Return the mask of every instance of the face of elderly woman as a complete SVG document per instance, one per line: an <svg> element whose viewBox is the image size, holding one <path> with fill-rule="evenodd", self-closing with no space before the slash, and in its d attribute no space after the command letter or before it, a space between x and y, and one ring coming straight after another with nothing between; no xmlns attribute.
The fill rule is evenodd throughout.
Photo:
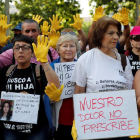
<svg viewBox="0 0 140 140"><path fill-rule="evenodd" d="M113 25L109 25L108 28L103 37L102 43L102 47L113 48L115 48L117 43L119 39L119 35L118 28L117 27Z"/></svg>
<svg viewBox="0 0 140 140"><path fill-rule="evenodd" d="M59 52L61 59L62 62L68 62L73 61L76 54L76 45L74 41L66 41L68 42L63 42L60 47L59 50Z"/></svg>

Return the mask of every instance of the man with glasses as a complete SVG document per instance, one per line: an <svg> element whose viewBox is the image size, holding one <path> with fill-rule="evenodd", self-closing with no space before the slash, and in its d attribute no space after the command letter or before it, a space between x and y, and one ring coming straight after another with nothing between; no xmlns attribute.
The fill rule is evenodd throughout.
<svg viewBox="0 0 140 140"><path fill-rule="evenodd" d="M34 41L32 38L25 35L20 35L15 38L13 42L13 50L15 58L15 59L17 63L14 67L9 75L9 77L5 78L5 76L10 66L5 67L0 70L0 94L2 90L3 91L7 91L13 93L11 92L21 93L25 92L29 94L40 95L40 99L38 115L37 124L33 124L16 122L8 121L10 122L3 122L5 128L4 133L4 139L7 140L40 140L49 140L49 130L48 120L45 113L45 109L43 101L43 98L44 90L47 85L47 84L54 83L57 87L58 88L60 86L58 77L57 76L49 64L49 63L40 62L42 66L40 66L41 87L39 81L38 82L35 68L36 70L36 64L30 62L30 60L33 55L33 48L32 43L34 43ZM14 130L13 127L6 127L8 126L14 126ZM48 107L48 112L50 111ZM21 81L21 79L25 79ZM49 105L49 101L48 99L48 103Z"/></svg>
<svg viewBox="0 0 140 140"><path fill-rule="evenodd" d="M36 45L37 41L37 37L39 36L40 32L39 25L35 20L31 19L26 19L22 24L22 34L27 36L33 39ZM4 52L5 53L0 54L0 68L4 68L2 67L7 66L11 64L14 64L15 62L13 54L13 49L10 49ZM57 59L59 57L57 53L54 49L50 48L53 60ZM36 57L33 55L32 59L31 57L31 62L36 64L40 64L40 62L36 61ZM49 56L47 56L49 62L51 62L51 60Z"/></svg>

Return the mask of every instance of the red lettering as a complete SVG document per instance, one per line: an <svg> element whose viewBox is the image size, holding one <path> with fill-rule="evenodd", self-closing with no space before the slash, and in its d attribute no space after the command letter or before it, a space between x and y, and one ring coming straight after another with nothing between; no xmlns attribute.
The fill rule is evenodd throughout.
<svg viewBox="0 0 140 140"><path fill-rule="evenodd" d="M115 103L115 107L116 106L121 106L123 102L123 98L121 97L116 97ZM117 105L116 102L117 99L121 99L121 100L120 104Z"/></svg>
<svg viewBox="0 0 140 140"><path fill-rule="evenodd" d="M115 100L114 99L113 97L108 97L107 100L107 105L109 108L109 104L113 105L114 106L116 105L111 102ZM110 99L111 99L111 100L110 101Z"/></svg>
<svg viewBox="0 0 140 140"><path fill-rule="evenodd" d="M121 106L123 103L123 98L121 97L117 97L114 99L113 97L103 98L96 99L92 99L88 101L87 100L85 96L83 103L82 101L79 101L80 105L80 111L85 111L86 107L88 110L93 109L97 109L95 108L99 109L104 108L106 104L105 103L106 99L107 101L107 107L109 107L109 105L116 106ZM97 105L101 105L99 107L95 106Z"/></svg>
<svg viewBox="0 0 140 140"><path fill-rule="evenodd" d="M84 132L85 134L86 132L85 131L91 129L91 125L90 125L87 124L80 127L84 127ZM87 129L86 127L87 126Z"/></svg>
<svg viewBox="0 0 140 140"><path fill-rule="evenodd" d="M94 123L93 125L92 123L91 128L92 133L94 129L94 132L96 132L95 127L96 129L96 125Z"/></svg>
<svg viewBox="0 0 140 140"><path fill-rule="evenodd" d="M122 112L120 110L116 110L115 112L115 117L118 118L122 115ZM118 115L117 117L117 114L116 116L117 112L119 112ZM113 110L113 112L114 112L114 111Z"/></svg>
<svg viewBox="0 0 140 140"><path fill-rule="evenodd" d="M102 123L98 123L97 126L97 132L103 131L98 129L99 128L102 126Z"/></svg>
<svg viewBox="0 0 140 140"><path fill-rule="evenodd" d="M77 115L80 116L81 121L80 119L81 122L85 120L85 118L84 120L85 116L84 115L80 114ZM83 119L82 117L82 115L84 117Z"/></svg>
<svg viewBox="0 0 140 140"><path fill-rule="evenodd" d="M85 115L85 120L89 120L91 117L91 112L89 115L89 113Z"/></svg>
<svg viewBox="0 0 140 140"><path fill-rule="evenodd" d="M86 120L95 119L100 119L101 117L105 119L107 118L104 117L104 113L105 112L101 111L100 112L88 113L84 115L82 114L78 114L78 115L80 118L80 122L82 122Z"/></svg>
<svg viewBox="0 0 140 140"><path fill-rule="evenodd" d="M102 106L96 109L100 109L105 107L105 101L101 98L100 97L97 101L99 105L100 103ZM104 103L99 102L101 99L103 102Z"/></svg>
<svg viewBox="0 0 140 140"><path fill-rule="evenodd" d="M102 131L109 131L111 130L106 128L107 127L102 127L102 125L106 125L106 123L102 123L101 128L104 128Z"/></svg>
<svg viewBox="0 0 140 140"><path fill-rule="evenodd" d="M96 109L97 108L93 106L96 104L96 103L93 101L98 99L92 99L92 109Z"/></svg>
<svg viewBox="0 0 140 140"><path fill-rule="evenodd" d="M125 121L122 121L120 123L121 124L121 130L127 130L127 126ZM123 127L123 126L125 126ZM124 127L125 127L125 128Z"/></svg>
<svg viewBox="0 0 140 140"><path fill-rule="evenodd" d="M118 122L112 122L111 127L112 125L112 131L114 127L115 128L116 128L120 130L120 126L118 127L116 127L117 123Z"/></svg>
<svg viewBox="0 0 140 140"><path fill-rule="evenodd" d="M94 132L109 131L115 131L115 129L121 130L125 130L136 129L133 127L130 128L129 126L133 125L129 122L133 122L133 120L128 120L130 121L122 121L114 122L116 121L106 124L108 123L100 123L89 125L87 124L82 126L80 126L84 128L84 132L85 134L87 130L92 131L90 132Z"/></svg>
<svg viewBox="0 0 140 140"><path fill-rule="evenodd" d="M129 123L134 121L133 120L129 120L128 122L128 130L133 129L135 129L135 127L130 128L129 126L133 124L131 124Z"/></svg>
<svg viewBox="0 0 140 140"><path fill-rule="evenodd" d="M112 118L114 119L108 119L110 120L123 119L128 119L126 118L120 118L122 114L121 110L115 110L117 111L113 111L113 115L111 112L109 112L110 116L110 118L114 117ZM119 113L118 114L118 112L119 112Z"/></svg>
<svg viewBox="0 0 140 140"><path fill-rule="evenodd" d="M94 119L98 119L99 117L99 116L98 112L94 112L93 116L94 116ZM95 117L96 113L97 115L97 117Z"/></svg>
<svg viewBox="0 0 140 140"><path fill-rule="evenodd" d="M88 104L85 96L84 101L84 103L83 103L80 101L79 100L80 104L80 110L83 111L81 110L85 111L85 103L87 107L89 110L91 107L91 99L90 102L90 106L88 108Z"/></svg>
<svg viewBox="0 0 140 140"><path fill-rule="evenodd" d="M99 118L102 117L105 119L107 119L103 116L104 112L102 111L100 111L99 114Z"/></svg>
<svg viewBox="0 0 140 140"><path fill-rule="evenodd" d="M109 111L110 117L111 119L112 117L115 118L115 114L113 110L113 114L110 112Z"/></svg>

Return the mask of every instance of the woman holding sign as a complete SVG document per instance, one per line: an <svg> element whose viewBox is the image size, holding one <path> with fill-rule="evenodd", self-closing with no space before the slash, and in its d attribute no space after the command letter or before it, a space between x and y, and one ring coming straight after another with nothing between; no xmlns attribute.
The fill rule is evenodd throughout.
<svg viewBox="0 0 140 140"><path fill-rule="evenodd" d="M120 36L121 28L121 23L116 20L112 18L105 16L96 21L94 24L92 31L91 37L93 48L94 49L92 49L81 56L75 66L75 69L72 76L71 80L76 83L75 90L75 94L86 93L102 92L109 91L114 91L126 89L132 89L133 76L132 73L130 64L128 58L126 58L126 66L125 66L121 63L123 58L113 49L115 48ZM71 132L74 134L76 131Z"/></svg>
<svg viewBox="0 0 140 140"><path fill-rule="evenodd" d="M50 86L46 88L46 93L52 101L55 101L55 105L54 103L56 114L56 131L57 129L55 136L55 140L62 140L60 139L72 140L71 132L72 124L74 118L73 105L73 99L72 97L70 98L60 100L60 97L55 99L52 94L48 94L50 90L51 91L52 91L57 88L53 87L56 85L52 85L52 87ZM61 33L61 35L58 40L56 47L57 49L58 54L59 52L60 57L54 61L49 65L51 65L53 69L55 69L54 64L59 63L63 63L76 61L74 58L79 47L79 43L76 35L72 30L68 29L64 29ZM63 88L62 85L60 89L61 91L60 93L62 93L62 88Z"/></svg>
<svg viewBox="0 0 140 140"><path fill-rule="evenodd" d="M54 83L58 88L60 85L59 80L53 69L51 67L46 56L47 56L49 45L47 46L48 41L43 35L41 40L40 36L36 39L38 40L37 47L36 46L33 39L29 37L24 35L20 35L15 38L13 42L13 48L15 60L17 61L17 65L14 65L3 68L0 71L0 85L1 100L8 94L9 100L13 99L15 104L13 106L13 115L11 121L3 122L5 128L4 133L4 139L7 140L44 140L49 140L49 120L45 113L45 108L43 100L44 94L44 90L47 84ZM33 30L37 35L39 32L37 28L37 22L33 21L32 25L34 25L31 30L28 29L29 32ZM32 56L33 58L35 53L37 60L41 62L40 66L30 62ZM48 113L50 113L49 97L47 101ZM20 115L22 117L16 117ZM7 93L3 92L6 91Z"/></svg>

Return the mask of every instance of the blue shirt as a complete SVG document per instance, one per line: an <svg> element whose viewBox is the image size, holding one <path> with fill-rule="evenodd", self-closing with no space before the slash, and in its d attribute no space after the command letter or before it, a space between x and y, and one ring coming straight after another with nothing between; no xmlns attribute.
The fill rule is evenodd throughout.
<svg viewBox="0 0 140 140"><path fill-rule="evenodd" d="M2 50L1 48L0 54L9 49L13 48L13 43L9 43L11 44L7 44L6 46L2 47Z"/></svg>

